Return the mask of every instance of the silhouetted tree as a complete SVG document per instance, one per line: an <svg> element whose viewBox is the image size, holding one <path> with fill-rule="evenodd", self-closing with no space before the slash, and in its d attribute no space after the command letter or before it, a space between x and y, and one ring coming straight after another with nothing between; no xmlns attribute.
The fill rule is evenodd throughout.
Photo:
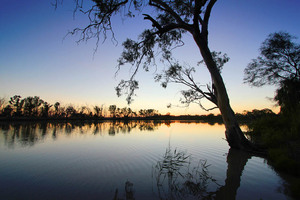
<svg viewBox="0 0 300 200"><path fill-rule="evenodd" d="M6 108L5 106L2 112L2 115L6 117L10 117L13 111L13 107L12 109L11 105L7 105Z"/></svg>
<svg viewBox="0 0 300 200"><path fill-rule="evenodd" d="M41 98L40 100L40 97L36 96L34 96L32 101L33 103L33 114L34 116L38 116L39 112L38 114L39 108L43 103L44 102Z"/></svg>
<svg viewBox="0 0 300 200"><path fill-rule="evenodd" d="M158 111L154 109L147 109L146 112L146 116L149 117L155 116L158 115Z"/></svg>
<svg viewBox="0 0 300 200"><path fill-rule="evenodd" d="M121 117L121 109L117 107L116 108L115 117Z"/></svg>
<svg viewBox="0 0 300 200"><path fill-rule="evenodd" d="M80 111L80 113L79 114L83 117L85 114L90 113L90 109L86 106L81 106Z"/></svg>
<svg viewBox="0 0 300 200"><path fill-rule="evenodd" d="M263 117L271 116L275 116L275 113L271 110L266 108L261 110L255 109L251 111L244 111L244 116L248 119L252 120Z"/></svg>
<svg viewBox="0 0 300 200"><path fill-rule="evenodd" d="M159 115L159 112L157 110L153 109L140 109L139 112L139 116L142 117L150 117Z"/></svg>
<svg viewBox="0 0 300 200"><path fill-rule="evenodd" d="M292 36L286 32L277 32L270 34L267 38L262 44L260 48L260 56L255 59L253 59L251 63L249 63L245 70L245 74L244 81L249 84L255 86L262 86L267 84L271 85L275 84L279 84L285 80L300 80L300 45L293 42L296 37Z"/></svg>
<svg viewBox="0 0 300 200"><path fill-rule="evenodd" d="M59 109L59 116L62 117L66 117L67 116L66 112L66 108L62 106L60 106Z"/></svg>
<svg viewBox="0 0 300 200"><path fill-rule="evenodd" d="M67 107L65 113L66 111L66 117L71 117L75 115L77 113L75 108L74 107L70 105L70 106Z"/></svg>
<svg viewBox="0 0 300 200"><path fill-rule="evenodd" d="M292 113L299 109L300 109L300 80L294 79L288 79L283 81L282 80L280 87L276 92L276 94L274 98L277 101L281 108L281 112L288 113Z"/></svg>
<svg viewBox="0 0 300 200"><path fill-rule="evenodd" d="M104 105L102 104L99 111L99 116L102 117L104 116Z"/></svg>
<svg viewBox="0 0 300 200"><path fill-rule="evenodd" d="M121 109L121 114L120 112L121 116L122 116L126 118L132 115L133 111L132 112L131 108L130 108L125 107Z"/></svg>
<svg viewBox="0 0 300 200"><path fill-rule="evenodd" d="M145 117L146 115L146 110L144 109L140 109L139 112L139 116L141 117Z"/></svg>
<svg viewBox="0 0 300 200"><path fill-rule="evenodd" d="M123 43L124 49L118 62L119 69L123 65L128 64L134 66L133 74L129 80L121 80L116 89L118 96L126 93L128 103L132 102L132 98L135 94L135 90L138 89L138 81L134 78L138 71L142 68L148 71L150 66L155 64L154 59L159 51L164 60L170 61L172 67L171 53L174 48L183 45L182 36L186 33L190 33L202 56L205 64L212 78L212 87L208 99L212 99L221 112L226 129L226 139L231 147L246 149L250 149L253 147L245 137L238 124L233 111L230 105L226 89L220 71L213 54L208 47L208 24L212 9L217 0L205 0L201 1L187 0L180 1L176 0L171 1L155 0L146 1L140 0L110 0L106 1L100 0L91 0L94 4L87 10L82 12L88 16L90 23L83 28L76 28L69 34L75 34L80 33L81 36L79 41L84 41L92 38L96 38L98 43L102 34L106 38L109 31L114 37L111 20L115 16L121 13L129 17L135 17L135 12L145 12L144 19L152 23L152 28L143 31L140 35L138 41L128 39ZM76 10L81 10L83 0L75 0ZM149 9L145 9L148 5Z"/></svg>
<svg viewBox="0 0 300 200"><path fill-rule="evenodd" d="M50 108L53 106L47 102L43 102L42 105L43 105L41 109L41 116L44 117L48 117Z"/></svg>
<svg viewBox="0 0 300 200"><path fill-rule="evenodd" d="M249 64L245 70L245 74L244 81L249 84L255 86L262 86L267 84L272 85L278 85L279 89L276 91L276 95L274 99L276 100L283 110L289 110L291 111L299 106L300 98L300 45L292 41L297 37L292 36L286 32L277 32L270 34L267 38L262 44L260 48L260 56L255 59Z"/></svg>
<svg viewBox="0 0 300 200"><path fill-rule="evenodd" d="M30 96L24 99L24 114L30 116L32 115L33 110L35 107L33 100L33 97L30 97Z"/></svg>
<svg viewBox="0 0 300 200"><path fill-rule="evenodd" d="M97 106L94 106L95 115L98 117L100 116L102 112L100 112L101 110L101 108Z"/></svg>
<svg viewBox="0 0 300 200"><path fill-rule="evenodd" d="M61 103L57 102L54 104L55 111L55 115L58 116L59 112L60 104Z"/></svg>
<svg viewBox="0 0 300 200"><path fill-rule="evenodd" d="M108 110L109 110L110 113L112 117L116 117L116 112L117 108L116 105L110 105Z"/></svg>
<svg viewBox="0 0 300 200"><path fill-rule="evenodd" d="M191 103L195 103L199 105L203 110L209 111L217 108L217 99L214 93L215 89L213 83L212 85L208 84L204 85L197 82L193 75L197 70L193 67L188 67L180 65L177 61L171 63L168 69L163 71L155 76L155 80L158 82L161 82L162 87L166 88L169 83L174 83L181 84L187 87L187 90L182 90L181 93L183 97L180 100L181 103L188 107ZM226 54L222 55L221 52L213 52L211 53L220 73L225 63L229 60ZM204 98L214 104L211 108L207 108L203 106L202 101ZM205 64L202 59L197 65Z"/></svg>
<svg viewBox="0 0 300 200"><path fill-rule="evenodd" d="M16 116L20 116L22 113L22 109L24 104L24 100L23 98L22 100L20 95L16 95L12 97L11 96L9 103L15 108L15 112L14 115Z"/></svg>

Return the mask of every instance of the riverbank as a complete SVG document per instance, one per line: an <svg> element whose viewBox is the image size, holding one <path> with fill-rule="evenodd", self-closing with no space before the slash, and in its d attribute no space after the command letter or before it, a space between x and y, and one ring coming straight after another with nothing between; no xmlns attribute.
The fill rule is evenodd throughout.
<svg viewBox="0 0 300 200"><path fill-rule="evenodd" d="M300 184L300 111L295 111L294 113L273 115L268 115L261 118L254 120L248 124L249 130L246 134L251 138L252 142L256 143L262 146L267 149L268 155L268 163L274 167L280 173L284 173L288 175L289 186L291 194L294 198L299 199L300 197L300 190L299 192Z"/></svg>

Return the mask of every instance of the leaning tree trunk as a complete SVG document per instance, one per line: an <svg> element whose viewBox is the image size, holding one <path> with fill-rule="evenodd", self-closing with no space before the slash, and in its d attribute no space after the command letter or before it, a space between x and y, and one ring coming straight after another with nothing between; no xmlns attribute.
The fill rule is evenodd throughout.
<svg viewBox="0 0 300 200"><path fill-rule="evenodd" d="M206 42L202 40L198 37L194 37L195 40L199 48L204 61L211 75L212 80L213 84L214 94L217 99L217 105L221 113L224 124L226 129L225 133L227 141L230 147L239 149L248 150L253 150L254 147L253 144L248 141L241 130L237 121L234 113L231 107L225 85L219 71Z"/></svg>

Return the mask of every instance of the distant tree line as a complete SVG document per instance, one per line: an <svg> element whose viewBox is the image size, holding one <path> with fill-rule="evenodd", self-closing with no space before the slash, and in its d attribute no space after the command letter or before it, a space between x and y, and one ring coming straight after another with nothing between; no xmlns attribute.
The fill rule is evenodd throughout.
<svg viewBox="0 0 300 200"><path fill-rule="evenodd" d="M142 109L135 111L128 107L121 108L116 105L110 105L106 108L103 104L99 106L97 105L92 107L84 106L76 107L72 105L64 106L59 102L51 104L37 96L23 98L19 95L15 95L7 101L3 98L0 98L0 120L11 120L44 119L76 119L80 120L91 119L101 120L110 119L116 120L136 119L148 119L171 120L199 120L204 122L208 122L212 124L217 123L223 123L221 114L216 115L212 114L204 115L184 115L174 116L169 113L165 115L160 114L158 110L152 109ZM236 113L238 120L242 121L247 121L259 118L260 117L270 115L277 115L272 110L268 109L258 110L256 109L252 111L245 111L242 113Z"/></svg>
<svg viewBox="0 0 300 200"><path fill-rule="evenodd" d="M40 119L38 118L45 119L49 118L54 119L70 119L68 118L86 119L95 118L99 119L103 118L117 118L150 117L156 117L161 115L158 110L152 109L141 109L138 111L134 111L130 108L126 107L120 108L115 105L111 105L106 109L103 104L100 106L97 105L92 107L86 106L76 107L72 105L62 106L60 102L56 102L53 104L51 104L37 96L30 96L23 98L19 95L15 95L12 97L7 102L4 98L0 98L0 113L1 119Z"/></svg>

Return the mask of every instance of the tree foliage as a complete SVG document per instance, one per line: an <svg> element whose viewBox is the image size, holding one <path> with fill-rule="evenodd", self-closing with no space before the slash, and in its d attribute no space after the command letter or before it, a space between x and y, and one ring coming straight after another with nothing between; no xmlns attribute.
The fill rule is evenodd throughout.
<svg viewBox="0 0 300 200"><path fill-rule="evenodd" d="M292 41L297 38L293 36L286 32L277 32L270 34L267 38L262 44L260 48L260 55L250 63L248 65L245 70L245 74L244 81L249 84L255 86L261 86L267 84L277 84L288 79L290 80L295 79L300 80L300 45Z"/></svg>
<svg viewBox="0 0 300 200"><path fill-rule="evenodd" d="M245 137L241 130L235 117L234 111L232 110L224 82L220 72L220 68L217 63L218 61L226 63L228 59L215 60L218 54L214 55L208 46L208 25L212 9L217 0L147 0L91 0L95 3L85 11L81 11L87 15L90 23L83 28L77 28L72 31L71 34L81 33L81 37L79 41L87 40L94 37L97 38L97 45L102 34L106 40L108 30L111 32L114 40L114 32L113 34L111 19L118 14L128 17L135 17L135 13L144 15L144 20L151 22L152 27L144 30L136 40L128 39L123 42L123 52L118 60L118 70L124 65L130 65L132 73L128 80L121 80L116 89L118 96L122 95L126 95L128 104L132 102L139 83L136 79L136 73L142 69L148 71L151 66L157 66L156 60L157 58L170 68L164 73L171 76L166 78L170 80L179 81L179 83L192 83L191 87L187 91L183 92L184 98L183 103L199 102L200 98L205 98L214 103L222 115L226 130L225 135L230 146L239 149L255 149ZM212 85L207 88L208 92L203 90L195 80L190 80L195 69L186 69L179 66L177 62L172 59L172 53L174 49L183 45L183 35L187 33L191 35L197 47L210 74ZM75 0L76 4L75 11L79 9L83 0Z"/></svg>
<svg viewBox="0 0 300 200"><path fill-rule="evenodd" d="M83 0L76 0L75 12L79 10L88 16L89 22L87 26L80 28L76 28L69 33L73 35L79 33L80 37L78 41L85 41L93 38L97 38L97 48L100 39L106 40L109 32L112 36L112 39L115 40L112 22L112 18L117 15L121 15L124 18L131 18L142 15L144 18L152 23L152 27L143 31L139 36L137 40L127 39L122 44L124 49L118 61L118 70L122 66L128 64L133 67L133 72L128 80L121 80L117 86L116 91L118 96L125 95L128 103L132 103L135 92L139 87L139 83L135 77L137 73L141 68L148 72L150 66L157 66L155 58L160 57L172 69L176 63L172 58L172 50L177 47L184 45L182 38L183 34L188 32L200 39L203 43L208 43L208 23L212 7L217 0L192 1L190 0L176 0L172 1L156 0L110 0L106 1L102 0L91 0L92 5L84 10ZM214 52L213 57L220 57L220 53ZM221 62L228 58L221 58L221 60L215 60ZM56 0L56 6L60 0ZM191 69L190 72L194 71L196 69ZM180 73L186 73L184 70ZM204 90L200 93L204 94ZM199 98L195 96L195 99Z"/></svg>
<svg viewBox="0 0 300 200"><path fill-rule="evenodd" d="M204 85L197 81L197 79L193 76L196 71L195 67L189 67L181 65L177 62L173 62L169 61L170 64L168 69L162 71L162 73L156 75L155 78L156 81L161 82L162 87L166 88L169 83L176 83L184 85L189 89L185 90L182 90L181 93L183 97L181 98L180 102L188 107L191 103L196 103L204 110L208 111L217 108L217 100L215 94L215 89L213 84L208 84ZM213 57L216 63L220 73L225 63L229 61L227 54L223 54L223 56L221 52L212 52ZM209 108L205 108L202 103L202 99L208 100L216 106ZM199 65L206 64L202 59L198 64Z"/></svg>
<svg viewBox="0 0 300 200"><path fill-rule="evenodd" d="M281 107L281 111L291 113L296 109L299 108L300 102L300 45L292 41L297 38L286 32L277 32L270 34L267 38L262 44L260 48L260 56L256 59L252 60L245 70L245 76L244 81L254 86L261 86L267 84L273 84L278 85L279 88L276 90L276 94L274 98L278 103Z"/></svg>
<svg viewBox="0 0 300 200"><path fill-rule="evenodd" d="M274 98L274 100L278 102L278 104L281 108L281 112L289 114L295 113L297 111L295 110L300 110L300 80L294 79L289 79L282 81L279 89L277 89L276 94Z"/></svg>

